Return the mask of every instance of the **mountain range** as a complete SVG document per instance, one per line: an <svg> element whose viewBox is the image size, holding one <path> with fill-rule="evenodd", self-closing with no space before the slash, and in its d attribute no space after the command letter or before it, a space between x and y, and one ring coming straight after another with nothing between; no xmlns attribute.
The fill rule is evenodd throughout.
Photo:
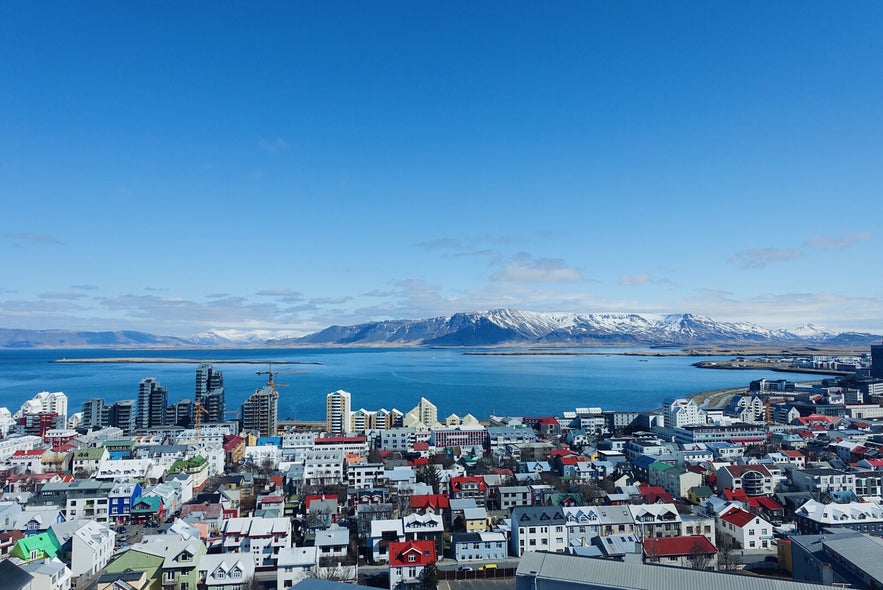
<svg viewBox="0 0 883 590"><path fill-rule="evenodd" d="M0 329L0 348L74 348L81 347L112 348L257 347L354 346L444 346L461 347L506 346L688 346L716 344L739 345L783 345L810 344L836 346L867 346L880 343L883 336L856 332L836 332L810 324L804 324L791 330L772 330L747 322L722 322L689 313L656 315L628 313L558 314L499 309L484 312L464 313L419 320L387 320L348 326L333 326L303 337L271 338L272 332L262 331L211 330L186 338L160 336L136 331L85 332L58 330L34 330Z"/></svg>

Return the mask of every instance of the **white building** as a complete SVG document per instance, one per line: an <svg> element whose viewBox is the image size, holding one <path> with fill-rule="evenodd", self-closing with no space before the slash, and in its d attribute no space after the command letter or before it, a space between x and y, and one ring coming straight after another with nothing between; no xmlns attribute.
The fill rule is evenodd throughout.
<svg viewBox="0 0 883 590"><path fill-rule="evenodd" d="M71 540L71 557L70 568L72 576L77 579L81 576L89 577L96 574L104 568L113 555L115 545L116 533L107 526L88 520L74 520L52 525L51 529L62 545Z"/></svg>
<svg viewBox="0 0 883 590"><path fill-rule="evenodd" d="M70 590L72 578L71 570L62 562L57 558L41 560L19 566L33 576L33 580L31 583L31 590Z"/></svg>
<svg viewBox="0 0 883 590"><path fill-rule="evenodd" d="M664 401L664 427L669 429L674 428L680 428L685 426L704 425L707 421L705 412L691 399L685 398L671 398Z"/></svg>
<svg viewBox="0 0 883 590"><path fill-rule="evenodd" d="M291 519L283 517L275 518L245 517L226 519L222 535L222 552L227 553L250 553L254 556L256 566L275 566L280 550L291 546Z"/></svg>
<svg viewBox="0 0 883 590"><path fill-rule="evenodd" d="M733 538L742 549L772 549L773 531L773 525L762 518L737 507L732 507L719 516L716 525L717 536L728 535Z"/></svg>
<svg viewBox="0 0 883 590"><path fill-rule="evenodd" d="M232 588L246 588L246 584L254 576L255 568L255 561L253 556L247 553L207 554L202 556L198 568L198 575L200 583L200 588L207 590L228 590Z"/></svg>
<svg viewBox="0 0 883 590"><path fill-rule="evenodd" d="M566 518L560 507L531 506L518 506L512 509L511 524L510 553L519 557L528 552L541 551L564 552L567 548Z"/></svg>
<svg viewBox="0 0 883 590"><path fill-rule="evenodd" d="M313 546L309 547L291 547L282 549L278 552L276 574L277 588L282 590L292 587L305 578L310 576L312 570L318 566L319 560L318 547Z"/></svg>

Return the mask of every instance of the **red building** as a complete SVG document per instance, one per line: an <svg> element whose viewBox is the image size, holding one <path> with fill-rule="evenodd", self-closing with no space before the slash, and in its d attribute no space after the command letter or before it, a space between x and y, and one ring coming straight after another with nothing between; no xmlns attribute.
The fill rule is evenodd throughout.
<svg viewBox="0 0 883 590"><path fill-rule="evenodd" d="M435 543L430 540L416 540L404 542L390 542L389 547L389 589L394 590L400 590L408 588L420 588L422 584L424 571L427 565L436 564L437 558Z"/></svg>

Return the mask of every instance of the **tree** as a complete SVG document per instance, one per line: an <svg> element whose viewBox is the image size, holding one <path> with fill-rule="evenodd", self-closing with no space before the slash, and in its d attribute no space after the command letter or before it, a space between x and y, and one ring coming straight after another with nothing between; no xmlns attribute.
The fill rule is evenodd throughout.
<svg viewBox="0 0 883 590"><path fill-rule="evenodd" d="M737 544L732 536L725 534L718 535L718 542L717 546L718 552L718 568L724 570L731 570L735 569L736 563L736 556Z"/></svg>
<svg viewBox="0 0 883 590"><path fill-rule="evenodd" d="M713 554L707 553L708 546L698 538L694 540L691 549L691 553L686 557L691 569L706 570L713 561Z"/></svg>
<svg viewBox="0 0 883 590"><path fill-rule="evenodd" d="M434 494L439 493L440 485L440 477L438 467L433 464L420 467L416 474L417 481L425 484L431 486Z"/></svg>
<svg viewBox="0 0 883 590"><path fill-rule="evenodd" d="M439 581L439 572L436 563L429 563L424 568L422 574L422 586L423 590L437 590Z"/></svg>

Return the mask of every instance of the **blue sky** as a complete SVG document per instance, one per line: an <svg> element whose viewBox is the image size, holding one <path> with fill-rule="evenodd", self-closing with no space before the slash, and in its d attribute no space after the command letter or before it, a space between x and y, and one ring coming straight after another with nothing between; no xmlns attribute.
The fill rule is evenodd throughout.
<svg viewBox="0 0 883 590"><path fill-rule="evenodd" d="M184 336L211 328L306 333L331 325L391 318L417 318L502 307L537 311L681 313L788 328L807 322L839 330L883 332L883 198L883 5L878 2L561 2L546 6L525 2L187 2L63 3L3 2L0 8L0 327L143 330Z"/></svg>

